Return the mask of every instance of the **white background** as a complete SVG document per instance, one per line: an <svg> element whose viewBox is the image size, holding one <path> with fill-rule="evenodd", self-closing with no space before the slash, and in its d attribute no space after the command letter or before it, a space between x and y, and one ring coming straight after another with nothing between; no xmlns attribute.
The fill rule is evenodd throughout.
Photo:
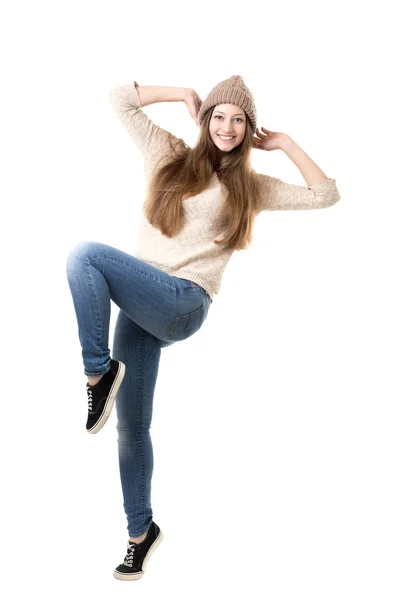
<svg viewBox="0 0 400 600"><path fill-rule="evenodd" d="M2 489L1 532L4 597L89 598L173 597L178 599L265 598L273 600L399 599L399 308L398 275L399 137L396 49L397 29L391 3L333 2L228 3L80 2L11 2L1 18L2 84L1 104L2 185ZM255 97L260 126L288 133L337 184L342 199L326 210L264 212L258 217L252 247L233 255L204 327L192 338L162 350L151 431L154 454L152 514L166 536L149 561L143 580L117 582L112 571L125 557L127 533L118 468L116 413L96 436L86 434L87 400L76 318L66 275L66 256L77 241L94 240L133 253L145 188L142 157L109 105L109 90L128 82L193 88L203 100L216 83L239 73ZM152 120L194 146L199 131L183 103L159 103L143 108ZM298 169L282 151L253 150L253 167L290 183L306 185ZM110 349L119 307L112 304Z"/></svg>

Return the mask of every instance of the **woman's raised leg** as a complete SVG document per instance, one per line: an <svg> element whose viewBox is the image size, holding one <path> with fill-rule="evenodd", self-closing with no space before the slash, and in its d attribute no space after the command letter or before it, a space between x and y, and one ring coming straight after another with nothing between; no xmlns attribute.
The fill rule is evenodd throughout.
<svg viewBox="0 0 400 600"><path fill-rule="evenodd" d="M74 303L77 318L85 372L86 376L96 376L105 374L110 368L111 355L108 347L111 300L134 322L161 341L161 347L187 339L199 330L207 317L211 301L205 290L191 281L170 275L148 263L113 247L102 243L89 241L77 244L68 255L67 266L67 276Z"/></svg>

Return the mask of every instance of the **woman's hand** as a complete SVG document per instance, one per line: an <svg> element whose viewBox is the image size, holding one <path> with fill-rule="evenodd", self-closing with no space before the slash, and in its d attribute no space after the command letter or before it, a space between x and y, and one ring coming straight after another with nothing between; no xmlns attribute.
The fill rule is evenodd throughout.
<svg viewBox="0 0 400 600"><path fill-rule="evenodd" d="M202 101L198 94L192 89L187 89L186 94L184 100L183 100L191 116L194 120L197 126L199 127L198 120L198 115L202 102Z"/></svg>
<svg viewBox="0 0 400 600"><path fill-rule="evenodd" d="M282 149L283 145L288 142L291 138L287 134L279 132L274 132L261 127L262 132L256 127L256 132L253 137L254 143L254 147L263 150L270 151L278 149Z"/></svg>

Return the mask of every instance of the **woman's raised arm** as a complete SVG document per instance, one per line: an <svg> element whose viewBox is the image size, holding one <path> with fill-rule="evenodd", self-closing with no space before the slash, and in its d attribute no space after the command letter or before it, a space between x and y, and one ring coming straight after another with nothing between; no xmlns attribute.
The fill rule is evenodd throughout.
<svg viewBox="0 0 400 600"><path fill-rule="evenodd" d="M140 86L135 80L111 90L110 95L111 104L116 114L128 132L145 159L145 168L149 170L156 159L168 155L171 149L171 143L181 145L183 149L186 145L183 139L178 138L152 121L142 108L145 105L157 102L170 101L185 101L187 92L185 88L158 86Z"/></svg>

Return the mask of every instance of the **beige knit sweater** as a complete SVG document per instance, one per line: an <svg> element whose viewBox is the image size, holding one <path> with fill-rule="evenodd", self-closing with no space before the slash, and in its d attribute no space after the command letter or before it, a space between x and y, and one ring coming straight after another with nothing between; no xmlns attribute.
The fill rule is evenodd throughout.
<svg viewBox="0 0 400 600"><path fill-rule="evenodd" d="M183 203L185 225L174 238L169 238L149 223L142 209L137 248L135 252L136 257L171 275L194 281L205 289L213 300L220 289L223 272L234 250L215 244L213 240L221 238L222 231L213 223L224 199L224 190L215 174L208 188L200 194L187 199ZM168 138L184 147L184 141L156 124L144 113L136 87L137 82L133 81L110 91L110 100L114 110L143 156L146 182L149 183L157 162L161 159L160 166L169 160L171 151ZM334 179L330 178L310 186L303 186L286 183L279 179L260 174L265 196L265 204L263 210L292 210L326 208L334 204L341 198Z"/></svg>

